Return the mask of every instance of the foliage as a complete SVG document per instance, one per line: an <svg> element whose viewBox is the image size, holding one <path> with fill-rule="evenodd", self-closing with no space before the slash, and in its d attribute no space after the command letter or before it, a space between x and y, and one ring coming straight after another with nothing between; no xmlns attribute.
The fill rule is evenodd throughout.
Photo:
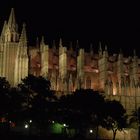
<svg viewBox="0 0 140 140"><path fill-rule="evenodd" d="M7 78L1 77L0 78L0 116L7 116L8 112L9 112L10 98L9 92L10 86L9 82L5 79Z"/></svg>
<svg viewBox="0 0 140 140"><path fill-rule="evenodd" d="M119 101L113 100L114 101L107 100L106 102L106 106L104 118L104 122L103 122L102 126L108 129L108 130L112 130L113 132L113 140L115 140L115 138L117 130L121 130L120 131L124 129L125 128L127 124L126 121L127 123L127 118L126 111Z"/></svg>
<svg viewBox="0 0 140 140"><path fill-rule="evenodd" d="M65 95L60 98L58 106L58 111L56 116L58 117L56 118L59 122L68 124L69 126L70 129L71 127L77 129L81 134L85 132L89 127L97 127L99 126L102 119L102 112L104 105L104 96L99 93L99 92L91 90L92 89L79 89L81 90L76 90L73 94Z"/></svg>
<svg viewBox="0 0 140 140"><path fill-rule="evenodd" d="M114 101L106 100L105 101L105 97L97 91L93 91L92 89L81 89L77 90L72 94L64 95L57 99L54 93L50 88L51 86L50 81L40 76L36 77L32 75L27 76L29 77L24 78L17 88L11 88L9 82L4 78L0 78L0 117L3 116L8 117L12 120L27 120L31 119L38 124L38 127L44 128L48 122L52 121L52 120L56 121L60 123L64 123L70 128L74 128L82 134L89 128L97 128L96 136L98 136L98 129L99 125L100 125L108 129L113 131L113 140L115 137L117 130L121 130L126 127L126 118L127 120L126 112L122 105L118 101L112 100ZM137 113L140 123L140 107Z"/></svg>
<svg viewBox="0 0 140 140"><path fill-rule="evenodd" d="M9 116L10 120L16 121L19 120L20 116L24 115L22 113L23 106L22 108L22 101L23 97L22 99L22 93L21 95L18 89L18 88L13 87L9 89L10 102L9 109Z"/></svg>
<svg viewBox="0 0 140 140"><path fill-rule="evenodd" d="M22 95L23 99L24 111L23 110L24 116L24 118L28 119L32 119L33 121L38 123L41 126L45 125L48 121L49 117L50 117L52 112L51 111L52 106L53 102L57 99L53 91L50 90L50 81L40 76L38 77L32 76L34 75L30 75L24 79L22 79L22 83L20 84L19 85L20 91Z"/></svg>

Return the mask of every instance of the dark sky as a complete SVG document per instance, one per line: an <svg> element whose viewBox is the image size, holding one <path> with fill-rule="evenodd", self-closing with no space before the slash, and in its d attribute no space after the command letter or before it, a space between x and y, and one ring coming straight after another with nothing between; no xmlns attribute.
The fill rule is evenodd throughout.
<svg viewBox="0 0 140 140"><path fill-rule="evenodd" d="M18 23L21 31L21 26L22 22L26 22L27 26L28 40L31 45L36 39L38 35L39 39L43 34L45 37L45 39L50 45L53 39L57 40L61 37L64 41L64 45L68 45L70 41L76 42L77 38L81 47L88 48L90 43L92 43L96 51L97 51L99 41L101 41L103 45L107 44L108 48L111 53L118 53L121 47L125 55L132 55L134 47L137 51L137 53L140 57L140 20L139 22L140 14L140 9L138 3L122 2L100 1L91 3L86 0L75 2L71 0L60 1L46 0L27 0L29 1L23 0L16 0L18 1L10 0L3 0L3 3L0 4L0 27L4 26L3 25L3 21L9 17L9 14L12 7L15 8L16 19Z"/></svg>

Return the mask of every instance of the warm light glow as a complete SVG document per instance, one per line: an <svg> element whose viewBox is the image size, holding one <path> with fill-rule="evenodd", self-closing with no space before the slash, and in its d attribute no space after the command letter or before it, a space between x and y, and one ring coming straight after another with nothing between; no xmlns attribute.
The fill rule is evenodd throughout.
<svg viewBox="0 0 140 140"><path fill-rule="evenodd" d="M27 125L26 123L24 127L27 129L29 127L28 123Z"/></svg>
<svg viewBox="0 0 140 140"><path fill-rule="evenodd" d="M91 133L93 133L93 130L91 129L88 131Z"/></svg>
<svg viewBox="0 0 140 140"><path fill-rule="evenodd" d="M66 127L66 124L63 124L64 127Z"/></svg>
<svg viewBox="0 0 140 140"><path fill-rule="evenodd" d="M97 69L94 71L97 73L99 73L99 70Z"/></svg>
<svg viewBox="0 0 140 140"><path fill-rule="evenodd" d="M32 123L32 120L28 121L31 123Z"/></svg>
<svg viewBox="0 0 140 140"><path fill-rule="evenodd" d="M117 89L113 88L113 95L116 95L116 90Z"/></svg>

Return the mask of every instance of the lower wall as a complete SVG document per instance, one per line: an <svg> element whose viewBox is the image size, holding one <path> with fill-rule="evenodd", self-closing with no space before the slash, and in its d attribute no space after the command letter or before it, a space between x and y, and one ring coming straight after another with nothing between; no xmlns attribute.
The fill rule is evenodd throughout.
<svg viewBox="0 0 140 140"><path fill-rule="evenodd" d="M130 128L132 129L128 129L123 131L117 131L116 136L116 140L138 140L138 130L134 129ZM111 130L107 130L101 127L99 129L99 134L98 132L99 136L97 136L101 139L110 140L112 140L113 136L113 132ZM93 135L89 133L87 133L87 138L91 139L96 137L95 136L93 133Z"/></svg>

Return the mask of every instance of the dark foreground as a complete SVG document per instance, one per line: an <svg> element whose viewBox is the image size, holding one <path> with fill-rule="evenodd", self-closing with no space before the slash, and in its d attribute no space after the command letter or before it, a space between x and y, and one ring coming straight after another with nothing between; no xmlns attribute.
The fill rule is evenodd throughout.
<svg viewBox="0 0 140 140"><path fill-rule="evenodd" d="M33 136L19 135L11 134L3 135L4 134L0 135L0 139L3 140L8 140L12 139L17 140L95 140L93 139L87 139L81 136L76 136L72 138L69 138L65 136L59 135L44 136ZM100 138L99 140L101 140Z"/></svg>

